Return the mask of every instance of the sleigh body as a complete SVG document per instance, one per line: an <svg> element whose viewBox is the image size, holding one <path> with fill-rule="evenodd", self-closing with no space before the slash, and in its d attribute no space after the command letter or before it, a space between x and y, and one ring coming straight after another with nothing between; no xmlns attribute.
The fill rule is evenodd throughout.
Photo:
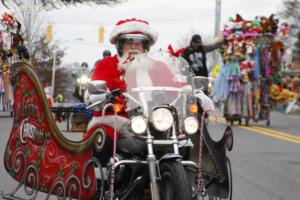
<svg viewBox="0 0 300 200"><path fill-rule="evenodd" d="M35 70L30 65L23 63L17 63L12 66L12 77L14 89L14 106L13 104L14 118L13 125L4 155L4 165L7 172L19 183L14 191L7 193L9 191L2 191L1 196L5 199L23 199L14 195L23 188L29 199L36 199L38 192L46 193L46 200L52 195L56 195L64 199L68 197L76 199L92 199L96 192L97 186L95 176L94 165L100 164L92 158L92 153L93 145L101 145L102 138L105 134L101 128L96 129L89 137L82 141L78 142L71 141L64 137L57 127L55 123L47 103L46 97L42 88ZM94 140L101 143L95 144Z"/></svg>

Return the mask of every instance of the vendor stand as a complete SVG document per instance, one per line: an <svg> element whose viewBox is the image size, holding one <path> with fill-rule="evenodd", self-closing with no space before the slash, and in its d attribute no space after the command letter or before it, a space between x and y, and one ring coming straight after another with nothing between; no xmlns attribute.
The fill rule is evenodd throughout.
<svg viewBox="0 0 300 200"><path fill-rule="evenodd" d="M11 71L10 69L12 64L18 61L24 60L25 59L29 59L29 55L27 50L23 43L23 40L21 32L21 25L11 14L4 13L0 19L0 112L3 111L10 112L11 117L13 114L12 108L13 104L13 96L12 98L13 89L11 81Z"/></svg>
<svg viewBox="0 0 300 200"><path fill-rule="evenodd" d="M219 100L224 102L224 116L226 120L232 124L237 120L242 125L242 119L245 119L245 124L249 126L249 120L252 119L256 122L261 120L265 120L267 125L270 126L270 120L269 113L271 105L269 96L271 83L270 79L273 75L277 74L280 69L281 57L283 53L283 45L278 36L285 34L286 30L278 27L278 20L274 14L269 17L258 17L253 20L244 20L241 16L237 14L235 19L231 18L228 23L224 26L223 36L227 39L227 43L221 50L223 62L220 72L217 77L213 91L214 100Z"/></svg>

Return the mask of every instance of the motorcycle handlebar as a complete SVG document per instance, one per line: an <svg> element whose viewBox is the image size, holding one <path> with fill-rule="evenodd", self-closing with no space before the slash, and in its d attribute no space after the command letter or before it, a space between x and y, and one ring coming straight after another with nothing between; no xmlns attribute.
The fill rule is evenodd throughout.
<svg viewBox="0 0 300 200"><path fill-rule="evenodd" d="M115 89L115 90L110 91L112 92L107 92L105 99L101 100L100 100L96 102L91 105L87 106L87 109L90 109L96 106L103 104L112 103L116 103L116 101L117 101L115 97L121 95L122 93L123 92L119 89Z"/></svg>

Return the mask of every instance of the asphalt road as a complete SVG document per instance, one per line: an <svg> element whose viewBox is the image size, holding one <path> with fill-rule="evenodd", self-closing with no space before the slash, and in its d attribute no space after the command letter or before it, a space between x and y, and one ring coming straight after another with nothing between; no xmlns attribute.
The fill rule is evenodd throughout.
<svg viewBox="0 0 300 200"><path fill-rule="evenodd" d="M287 115L280 113L273 112L271 115L271 126L267 127L264 121L255 124L251 121L249 127L235 125L233 128L234 134L234 146L232 151L228 155L231 160L233 175L233 200L300 200L300 115ZM6 145L9 136L12 123L12 118L8 118L8 113L0 113L0 133L1 137L0 142L0 191L7 193L13 190L18 184L11 178L5 170L3 164L3 158ZM209 131L214 139L219 139L222 135L222 133L226 126L223 118L218 118L218 122L216 126L213 119L209 124ZM42 195L36 199L45 199Z"/></svg>

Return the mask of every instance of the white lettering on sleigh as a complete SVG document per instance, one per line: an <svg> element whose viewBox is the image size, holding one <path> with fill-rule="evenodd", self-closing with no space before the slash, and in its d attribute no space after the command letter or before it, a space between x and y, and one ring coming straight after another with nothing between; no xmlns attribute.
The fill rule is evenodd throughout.
<svg viewBox="0 0 300 200"><path fill-rule="evenodd" d="M40 145L43 143L44 139L44 131L42 128L36 127L38 126L30 122L30 118L28 117L24 119L23 119L20 124L20 139L23 144L27 143L26 137L30 139L38 145Z"/></svg>
<svg viewBox="0 0 300 200"><path fill-rule="evenodd" d="M20 103L16 104L19 106L17 106L18 112L18 119L21 119L28 116L32 117L37 120L38 119L38 115L39 111L38 106L34 104L26 104L24 105Z"/></svg>

